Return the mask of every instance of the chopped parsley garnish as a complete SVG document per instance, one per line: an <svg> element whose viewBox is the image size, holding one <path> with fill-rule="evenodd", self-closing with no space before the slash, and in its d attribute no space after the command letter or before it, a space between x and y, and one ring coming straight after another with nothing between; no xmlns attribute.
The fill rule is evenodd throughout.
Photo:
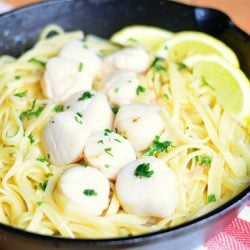
<svg viewBox="0 0 250 250"><path fill-rule="evenodd" d="M152 61L151 67L155 69L157 72L166 71L166 68L160 64L165 61L165 59L160 57L156 57L153 62Z"/></svg>
<svg viewBox="0 0 250 250"><path fill-rule="evenodd" d="M215 194L211 194L208 196L208 200L209 204L211 202L216 202L217 198L216 200L216 195Z"/></svg>
<svg viewBox="0 0 250 250"><path fill-rule="evenodd" d="M88 49L89 49L89 46L87 44L83 44L83 48Z"/></svg>
<svg viewBox="0 0 250 250"><path fill-rule="evenodd" d="M109 129L105 129L104 132L104 136L109 136L110 132L111 133L113 132Z"/></svg>
<svg viewBox="0 0 250 250"><path fill-rule="evenodd" d="M36 160L43 163L46 163L47 167L50 168L51 164L48 162L44 156L41 156L36 159Z"/></svg>
<svg viewBox="0 0 250 250"><path fill-rule="evenodd" d="M109 164L105 164L105 167L108 168L111 166Z"/></svg>
<svg viewBox="0 0 250 250"><path fill-rule="evenodd" d="M92 92L86 91L78 98L78 101L84 101L84 100L92 98L94 95L95 94L90 93Z"/></svg>
<svg viewBox="0 0 250 250"><path fill-rule="evenodd" d="M63 105L57 105L56 107L55 105L54 111L58 113L61 112L63 112L64 108Z"/></svg>
<svg viewBox="0 0 250 250"><path fill-rule="evenodd" d="M112 110L114 115L116 115L118 113L119 109L118 107L113 107Z"/></svg>
<svg viewBox="0 0 250 250"><path fill-rule="evenodd" d="M153 156L156 153L164 152L168 152L168 148L171 147L173 147L173 143L170 141L166 141L160 142L159 139L160 141L160 136L156 136L152 143L152 146L146 151L145 155L149 156Z"/></svg>
<svg viewBox="0 0 250 250"><path fill-rule="evenodd" d="M187 68L187 66L183 63L182 62L178 64L178 70L181 71Z"/></svg>
<svg viewBox="0 0 250 250"><path fill-rule="evenodd" d="M150 170L150 163L143 163L139 165L138 165L134 173L136 175L134 176L141 177L147 177L147 178L152 176L154 173L154 171L152 170Z"/></svg>
<svg viewBox="0 0 250 250"><path fill-rule="evenodd" d="M165 93L164 92L163 97L167 100L169 100L169 96Z"/></svg>
<svg viewBox="0 0 250 250"><path fill-rule="evenodd" d="M136 94L139 95L141 94L139 93L144 93L146 91L145 87L144 87L140 85L136 88Z"/></svg>
<svg viewBox="0 0 250 250"><path fill-rule="evenodd" d="M207 86L212 90L214 91L216 89L213 87L209 84L204 76L201 76L202 83Z"/></svg>
<svg viewBox="0 0 250 250"><path fill-rule="evenodd" d="M36 101L35 99L32 103L32 105L31 109L25 111L21 113L20 118L21 122L22 121L26 118L24 117L31 118L33 116L38 117L39 117L39 116L42 112L44 109L44 107L38 107L38 108L35 112L34 110L36 102Z"/></svg>
<svg viewBox="0 0 250 250"><path fill-rule="evenodd" d="M114 90L115 94L116 93L120 90L119 89L117 86Z"/></svg>
<svg viewBox="0 0 250 250"><path fill-rule="evenodd" d="M21 79L21 76L17 75L15 76L15 80L17 80Z"/></svg>
<svg viewBox="0 0 250 250"><path fill-rule="evenodd" d="M112 150L112 148L105 148L104 151L108 154L113 157Z"/></svg>
<svg viewBox="0 0 250 250"><path fill-rule="evenodd" d="M212 161L212 158L210 156L206 155L202 156L196 156L195 159L196 163L200 165L210 165Z"/></svg>
<svg viewBox="0 0 250 250"><path fill-rule="evenodd" d="M84 195L89 196L96 196L99 194L93 189L85 189L83 192Z"/></svg>
<svg viewBox="0 0 250 250"><path fill-rule="evenodd" d="M98 143L99 144L103 144L105 142L103 140L99 140Z"/></svg>
<svg viewBox="0 0 250 250"><path fill-rule="evenodd" d="M32 144L35 142L35 141L31 133L28 137L31 145Z"/></svg>
<svg viewBox="0 0 250 250"><path fill-rule="evenodd" d="M83 69L84 65L81 61L79 64L78 70L80 73Z"/></svg>
<svg viewBox="0 0 250 250"><path fill-rule="evenodd" d="M167 45L165 45L164 48L164 50L168 50L169 49Z"/></svg>
<svg viewBox="0 0 250 250"><path fill-rule="evenodd" d="M14 95L21 98L27 96L27 91L22 91L24 92L19 92L15 94Z"/></svg>
<svg viewBox="0 0 250 250"><path fill-rule="evenodd" d="M46 63L42 61L35 58L33 58L29 60L29 62L38 64L43 67L47 66L46 65Z"/></svg>
<svg viewBox="0 0 250 250"><path fill-rule="evenodd" d="M39 184L39 188L44 191L45 191L48 183L48 180L44 181L46 182L40 183Z"/></svg>
<svg viewBox="0 0 250 250"><path fill-rule="evenodd" d="M45 202L43 201L38 201L35 203L39 206L40 206Z"/></svg>
<svg viewBox="0 0 250 250"><path fill-rule="evenodd" d="M83 117L81 113L77 112L74 118L75 118L75 120L77 123L82 124L82 117Z"/></svg>
<svg viewBox="0 0 250 250"><path fill-rule="evenodd" d="M114 140L120 143L122 142L118 139L116 138L115 138Z"/></svg>

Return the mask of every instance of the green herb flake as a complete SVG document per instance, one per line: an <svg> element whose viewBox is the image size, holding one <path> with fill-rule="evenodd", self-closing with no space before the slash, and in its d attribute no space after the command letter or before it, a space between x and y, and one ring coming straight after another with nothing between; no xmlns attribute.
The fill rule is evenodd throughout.
<svg viewBox="0 0 250 250"><path fill-rule="evenodd" d="M104 132L104 136L109 136L111 132L112 133L113 132L109 129L105 129Z"/></svg>
<svg viewBox="0 0 250 250"><path fill-rule="evenodd" d="M164 92L163 97L167 100L169 100L169 96L165 93Z"/></svg>
<svg viewBox="0 0 250 250"><path fill-rule="evenodd" d="M215 88L213 87L209 84L204 76L201 76L201 80L203 84L210 88L211 90L215 91Z"/></svg>
<svg viewBox="0 0 250 250"><path fill-rule="evenodd" d="M166 71L166 69L163 65L162 67L162 62L166 61L165 60L165 59L160 57L156 57L153 62L152 61L151 67L155 69L157 72Z"/></svg>
<svg viewBox="0 0 250 250"><path fill-rule="evenodd" d="M187 67L183 62L182 64L182 62L178 64L178 70L181 71L188 68Z"/></svg>
<svg viewBox="0 0 250 250"><path fill-rule="evenodd" d="M110 165L109 164L105 164L105 168L110 168Z"/></svg>
<svg viewBox="0 0 250 250"><path fill-rule="evenodd" d="M84 100L92 98L94 95L95 94L90 93L92 92L86 91L78 98L78 101L84 101Z"/></svg>
<svg viewBox="0 0 250 250"><path fill-rule="evenodd" d="M216 200L216 195L215 194L212 194L208 195L208 200L209 204L211 202L216 202L217 198Z"/></svg>
<svg viewBox="0 0 250 250"><path fill-rule="evenodd" d="M82 117L83 117L81 113L77 112L74 118L75 118L75 121L80 124L84 123L82 121Z"/></svg>
<svg viewBox="0 0 250 250"><path fill-rule="evenodd" d="M46 65L46 62L44 62L35 58L31 58L28 62L35 63L43 67L47 66Z"/></svg>
<svg viewBox="0 0 250 250"><path fill-rule="evenodd" d="M146 91L145 87L144 87L140 85L136 88L136 94L139 95L141 94L139 93L144 93Z"/></svg>
<svg viewBox="0 0 250 250"><path fill-rule="evenodd" d="M63 105L58 105L56 106L55 106L54 110L56 113L63 112L64 108Z"/></svg>
<svg viewBox="0 0 250 250"><path fill-rule="evenodd" d="M21 98L27 96L27 91L22 91L24 92L19 92L13 95Z"/></svg>
<svg viewBox="0 0 250 250"><path fill-rule="evenodd" d="M45 191L48 183L48 180L44 181L46 182L40 183L39 184L39 188L43 191Z"/></svg>
<svg viewBox="0 0 250 250"><path fill-rule="evenodd" d="M89 46L87 44L83 44L83 48L85 49L89 49Z"/></svg>
<svg viewBox="0 0 250 250"><path fill-rule="evenodd" d="M152 156L156 153L164 152L168 152L168 148L170 147L174 147L172 142L170 141L166 141L160 142L160 137L158 136L156 136L152 143L152 146L146 151L145 155L148 156Z"/></svg>
<svg viewBox="0 0 250 250"><path fill-rule="evenodd" d="M105 148L104 151L108 154L113 157L112 150L112 148Z"/></svg>
<svg viewBox="0 0 250 250"><path fill-rule="evenodd" d="M168 50L169 49L167 45L165 45L163 49L166 50Z"/></svg>
<svg viewBox="0 0 250 250"><path fill-rule="evenodd" d="M84 65L81 61L79 64L78 71L81 72L83 70L84 66Z"/></svg>
<svg viewBox="0 0 250 250"><path fill-rule="evenodd" d="M112 110L113 114L116 115L118 113L119 109L118 107L113 107Z"/></svg>
<svg viewBox="0 0 250 250"><path fill-rule="evenodd" d="M44 107L38 107L38 108L35 112L34 109L36 104L36 100L35 99L32 103L32 105L31 109L25 111L21 113L20 118L21 122L22 121L26 118L30 118L34 116L35 117L39 117L42 112L44 109Z"/></svg>
<svg viewBox="0 0 250 250"><path fill-rule="evenodd" d="M20 80L21 78L21 76L17 75L13 78L15 78L15 80Z"/></svg>
<svg viewBox="0 0 250 250"><path fill-rule="evenodd" d="M121 142L119 139L115 138L114 140L118 142L118 143L122 143Z"/></svg>
<svg viewBox="0 0 250 250"><path fill-rule="evenodd" d="M99 140L98 143L99 144L103 144L105 142L103 140Z"/></svg>
<svg viewBox="0 0 250 250"><path fill-rule="evenodd" d="M138 165L134 173L135 176L140 177L148 177L146 178L151 177L154 173L154 171L152 170L150 170L150 163L141 163L143 164Z"/></svg>
<svg viewBox="0 0 250 250"><path fill-rule="evenodd" d="M45 202L43 201L38 201L35 203L39 206L40 206Z"/></svg>
<svg viewBox="0 0 250 250"><path fill-rule="evenodd" d="M83 192L84 195L89 196L96 196L99 194L93 189L85 189Z"/></svg>
<svg viewBox="0 0 250 250"><path fill-rule="evenodd" d="M212 161L212 158L210 156L206 155L202 156L196 156L195 158L195 162L199 165L210 165Z"/></svg>
<svg viewBox="0 0 250 250"><path fill-rule="evenodd" d="M118 93L119 89L117 86L114 90L115 93Z"/></svg>
<svg viewBox="0 0 250 250"><path fill-rule="evenodd" d="M36 159L36 160L43 163L47 163L46 164L49 169L51 166L51 165L46 159L44 156L41 156Z"/></svg>
<svg viewBox="0 0 250 250"><path fill-rule="evenodd" d="M30 142L30 144L34 144L35 141L31 133L28 137L28 138Z"/></svg>

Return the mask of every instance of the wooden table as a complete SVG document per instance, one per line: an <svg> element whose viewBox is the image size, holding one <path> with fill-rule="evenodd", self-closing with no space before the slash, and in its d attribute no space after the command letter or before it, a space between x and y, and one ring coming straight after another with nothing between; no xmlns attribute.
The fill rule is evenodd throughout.
<svg viewBox="0 0 250 250"><path fill-rule="evenodd" d="M239 26L248 33L250 34L250 0L176 0L176 1L185 3L190 4L208 7L216 8L223 11L229 15L238 26ZM42 0L3 0L3 1L12 5L12 6L19 7L27 4L37 2Z"/></svg>

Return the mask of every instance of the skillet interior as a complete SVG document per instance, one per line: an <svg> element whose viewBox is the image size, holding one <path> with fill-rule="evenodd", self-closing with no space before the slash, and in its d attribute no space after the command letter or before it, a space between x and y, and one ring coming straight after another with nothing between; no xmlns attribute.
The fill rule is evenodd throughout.
<svg viewBox="0 0 250 250"><path fill-rule="evenodd" d="M9 54L17 56L32 46L36 40L39 33L44 26L51 23L57 23L67 30L81 29L88 33L92 33L107 38L116 31L122 27L132 24L144 24L153 25L174 31L189 30L199 30L213 35L224 41L237 53L243 70L250 78L250 40L248 35L236 27L225 14L215 10L193 7L162 0L125 0L121 1L109 0L54 0L13 11L7 14L0 16L0 54ZM249 188L220 208L212 212L207 215L181 226L145 236L132 237L125 239L101 240L76 240L52 238L29 233L6 226L0 226L0 232L7 232L25 241L31 236L37 242L42 241L49 246L70 246L79 247L85 245L84 249L88 249L87 245L103 246L107 244L118 246L122 244L128 245L133 244L145 244L152 240L153 245L156 240L164 238L168 240L167 246L171 246L171 239L174 246L180 249L189 249L190 236L200 235L195 231L207 227L205 238L210 237L225 225L247 197L249 193ZM178 238L181 237L185 247L178 246ZM219 220L223 215L228 215L226 220ZM196 238L192 243L199 244L200 239ZM39 244L34 248L29 249L39 249ZM174 244L173 238L177 239ZM13 249L7 247L3 249Z"/></svg>

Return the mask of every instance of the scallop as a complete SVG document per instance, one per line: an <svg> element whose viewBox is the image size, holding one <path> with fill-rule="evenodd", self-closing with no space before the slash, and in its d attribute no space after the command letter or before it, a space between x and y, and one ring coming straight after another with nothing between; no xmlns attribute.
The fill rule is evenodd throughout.
<svg viewBox="0 0 250 250"><path fill-rule="evenodd" d="M103 130L107 128L112 128L113 124L114 117L113 113L106 96L103 92L97 92L89 90L76 93L71 96L66 100L65 105L66 108L74 112L79 113L82 115L84 121L92 133Z"/></svg>
<svg viewBox="0 0 250 250"><path fill-rule="evenodd" d="M62 209L71 213L73 212L82 213L92 216L100 216L107 207L109 203L109 198L110 188L108 179L98 170L94 168L88 167L79 166L75 166L66 170L60 177L57 183L56 189L53 194L54 198Z"/></svg>
<svg viewBox="0 0 250 250"><path fill-rule="evenodd" d="M166 165L163 161L154 157L144 157L130 163L119 172L116 183L116 192L119 200L123 208L127 213L136 215L142 217L154 217L163 218L172 214L173 214L177 206L178 199L177 198L177 181L174 172L169 168Z"/></svg>
<svg viewBox="0 0 250 250"><path fill-rule="evenodd" d="M135 151L129 141L124 138L118 134L113 132L108 129L96 133L89 137L86 144L84 151L84 156L88 164L101 170L107 178L114 180L120 170L130 162L136 159Z"/></svg>
<svg viewBox="0 0 250 250"><path fill-rule="evenodd" d="M146 71L150 64L150 58L148 53L144 48L140 47L134 47L132 48L125 48L118 51L104 58L103 65L103 73L106 74L111 72L115 70L127 70L132 71L136 73L140 73Z"/></svg>
<svg viewBox="0 0 250 250"><path fill-rule="evenodd" d="M49 99L53 99L56 102L62 102L68 98L72 94L78 91L92 88L93 79L92 75L81 69L81 64L73 59L60 57L56 57L49 59L46 65L46 69L43 78L41 82L41 87L45 96Z"/></svg>
<svg viewBox="0 0 250 250"><path fill-rule="evenodd" d="M82 70L85 71L91 75L91 76L96 77L96 76L100 70L101 69L102 61L96 50L86 43L78 40L74 40L69 42L61 49L60 56L72 59L80 63L82 63Z"/></svg>
<svg viewBox="0 0 250 250"><path fill-rule="evenodd" d="M133 100L137 95L137 89L139 85L139 81L138 77L135 72L129 71L124 71L118 70L120 71L116 71L108 76L104 81L104 85L106 86L106 92L110 103L114 106L122 106L122 105L131 103Z"/></svg>
<svg viewBox="0 0 250 250"><path fill-rule="evenodd" d="M156 105L146 104L129 104L121 107L118 112L115 121L114 125L118 132L120 134L126 137L130 142L136 151L142 151L147 149L151 144L155 137L161 133L165 127L164 122L160 114L160 107Z"/></svg>
<svg viewBox="0 0 250 250"><path fill-rule="evenodd" d="M83 149L86 141L90 134L90 131L86 124L78 113L74 113L69 111L65 111L57 114L55 116L45 127L42 133L42 141L46 152L50 157L51 162L56 165L62 165L74 162L80 159L83 153Z"/></svg>

